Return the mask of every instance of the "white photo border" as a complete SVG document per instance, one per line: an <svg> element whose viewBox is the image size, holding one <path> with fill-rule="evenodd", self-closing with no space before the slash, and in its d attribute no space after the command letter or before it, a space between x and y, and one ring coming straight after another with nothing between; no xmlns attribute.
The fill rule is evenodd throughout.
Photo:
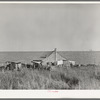
<svg viewBox="0 0 100 100"><path fill-rule="evenodd" d="M20 98L30 98L28 99L35 98L100 98L100 90L0 90L0 98L8 99L9 98L17 98L15 99ZM0 4L63 4L61 5L66 4L100 4L100 1L0 1Z"/></svg>

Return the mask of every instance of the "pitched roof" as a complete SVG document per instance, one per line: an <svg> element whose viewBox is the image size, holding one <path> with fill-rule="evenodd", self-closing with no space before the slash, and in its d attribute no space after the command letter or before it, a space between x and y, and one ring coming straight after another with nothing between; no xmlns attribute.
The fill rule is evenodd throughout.
<svg viewBox="0 0 100 100"><path fill-rule="evenodd" d="M49 54L51 55L49 55L44 59L42 60L45 61L54 62L60 60L67 60L59 54L56 50L53 51Z"/></svg>

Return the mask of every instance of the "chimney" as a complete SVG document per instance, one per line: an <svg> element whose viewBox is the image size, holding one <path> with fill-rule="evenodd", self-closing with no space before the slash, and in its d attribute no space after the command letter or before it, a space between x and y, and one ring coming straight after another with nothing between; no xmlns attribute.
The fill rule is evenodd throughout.
<svg viewBox="0 0 100 100"><path fill-rule="evenodd" d="M55 63L57 60L57 49L56 47L54 51L55 53Z"/></svg>

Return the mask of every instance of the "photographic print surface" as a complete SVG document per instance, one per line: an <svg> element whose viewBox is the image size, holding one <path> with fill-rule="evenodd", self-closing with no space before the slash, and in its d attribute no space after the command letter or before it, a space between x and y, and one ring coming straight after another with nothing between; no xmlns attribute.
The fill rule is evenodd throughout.
<svg viewBox="0 0 100 100"><path fill-rule="evenodd" d="M43 4L36 4L32 3L28 4L21 3L7 4L0 3L0 89L3 90L7 89L8 90L65 90L87 90L96 89L94 90L100 89L100 32L100 4Z"/></svg>

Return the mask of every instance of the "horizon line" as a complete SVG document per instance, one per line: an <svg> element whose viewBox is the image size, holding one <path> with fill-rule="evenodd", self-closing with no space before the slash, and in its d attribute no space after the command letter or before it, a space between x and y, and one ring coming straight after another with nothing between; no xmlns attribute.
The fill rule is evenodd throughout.
<svg viewBox="0 0 100 100"><path fill-rule="evenodd" d="M56 50L59 52L85 52L83 51L88 52L100 52L100 50ZM14 51L16 50L12 51L8 50L9 51L0 51L1 52L50 52L55 50L29 50L25 51L27 50L23 51L16 51L18 50Z"/></svg>

